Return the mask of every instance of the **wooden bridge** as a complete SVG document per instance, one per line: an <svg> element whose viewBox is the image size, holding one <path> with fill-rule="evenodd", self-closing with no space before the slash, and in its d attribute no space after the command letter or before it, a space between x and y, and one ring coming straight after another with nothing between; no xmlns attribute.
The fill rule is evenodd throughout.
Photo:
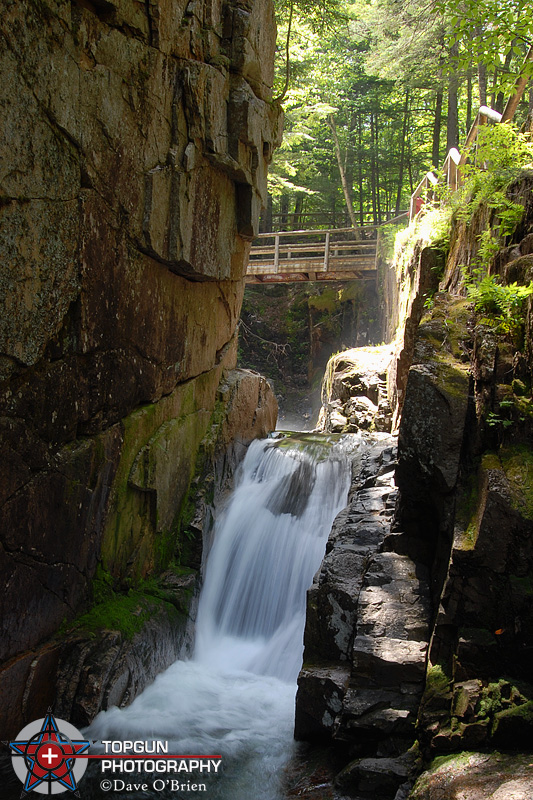
<svg viewBox="0 0 533 800"><path fill-rule="evenodd" d="M281 283L307 281L321 281L363 279L376 279L376 257L378 225L366 225L359 228L344 228L321 230L284 231L259 234L252 246L245 279L247 283Z"/></svg>

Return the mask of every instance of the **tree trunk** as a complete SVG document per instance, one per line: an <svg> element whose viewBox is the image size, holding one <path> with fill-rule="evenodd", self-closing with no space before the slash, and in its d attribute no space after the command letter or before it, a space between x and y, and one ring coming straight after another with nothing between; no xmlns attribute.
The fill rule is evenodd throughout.
<svg viewBox="0 0 533 800"><path fill-rule="evenodd" d="M260 232L271 232L273 223L273 205L272 196L268 193L266 207L261 215L260 222Z"/></svg>
<svg viewBox="0 0 533 800"><path fill-rule="evenodd" d="M478 64L478 76L479 98L479 102L480 106L486 106L487 102L487 69L485 64Z"/></svg>
<svg viewBox="0 0 533 800"><path fill-rule="evenodd" d="M342 187L347 209L352 227L357 228L357 222L354 210L352 204L343 163L340 146L335 121L333 115L330 115L328 119L328 125L331 131L341 180Z"/></svg>
<svg viewBox="0 0 533 800"><path fill-rule="evenodd" d="M478 80L479 102L479 106L487 105L487 69L485 64L479 62L478 67ZM475 37L482 38L483 29L482 26L476 26L474 33Z"/></svg>
<svg viewBox="0 0 533 800"><path fill-rule="evenodd" d="M355 152L355 130L357 121L357 117L356 113L352 111L350 117L350 121L347 140L345 158L345 173L350 199L350 204L353 209L354 203L354 174Z"/></svg>
<svg viewBox="0 0 533 800"><path fill-rule="evenodd" d="M432 164L436 169L439 165L440 155L440 138L442 122L443 93L441 89L437 90L436 98L434 120L433 130L432 153Z"/></svg>
<svg viewBox="0 0 533 800"><path fill-rule="evenodd" d="M362 164L363 160L362 143L362 121L361 114L359 111L358 118L358 179L359 201L359 213L360 225L363 226L364 222L363 184L363 173Z"/></svg>
<svg viewBox="0 0 533 800"><path fill-rule="evenodd" d="M514 39L512 42L511 47L509 51L506 56L503 68L504 75L508 72L510 67L512 55L512 48L516 45L518 40ZM495 109L500 113L503 113L505 100L503 92L499 92L496 99Z"/></svg>
<svg viewBox="0 0 533 800"><path fill-rule="evenodd" d="M467 71L467 99L466 122L466 129L465 133L467 136L472 124L472 70L470 66Z"/></svg>
<svg viewBox="0 0 533 800"><path fill-rule="evenodd" d="M491 108L495 108L496 102L496 86L498 78L498 69L496 66L493 75L491 98L490 102Z"/></svg>
<svg viewBox="0 0 533 800"><path fill-rule="evenodd" d="M280 226L280 230L287 230L288 224L289 202L289 197L283 194L280 198L280 216L279 220Z"/></svg>
<svg viewBox="0 0 533 800"><path fill-rule="evenodd" d="M300 194L296 197L293 215L292 224L292 229L297 230L301 229L301 214L303 210L304 200L304 196Z"/></svg>
<svg viewBox="0 0 533 800"><path fill-rule="evenodd" d="M407 126L409 111L409 90L406 90L404 113L401 142L399 168L397 193L396 197L395 214L398 215L400 210L401 199L401 195L403 184L404 167L405 157L405 146L407 134Z"/></svg>
<svg viewBox="0 0 533 800"><path fill-rule="evenodd" d="M372 204L373 220L374 224L378 223L377 205L376 198L376 167L374 145L374 128L373 111L370 115L371 150L371 188Z"/></svg>
<svg viewBox="0 0 533 800"><path fill-rule="evenodd" d="M379 139L378 116L378 111L376 108L374 119L374 142L376 185L377 215L377 222L381 223L382 219L381 206L381 180L380 171L379 148Z"/></svg>
<svg viewBox="0 0 533 800"><path fill-rule="evenodd" d="M446 152L448 153L451 148L458 146L459 141L458 118L458 76L455 70L449 73L448 86L448 101L447 124L447 145ZM456 42L450 49L451 60L458 55L458 45Z"/></svg>

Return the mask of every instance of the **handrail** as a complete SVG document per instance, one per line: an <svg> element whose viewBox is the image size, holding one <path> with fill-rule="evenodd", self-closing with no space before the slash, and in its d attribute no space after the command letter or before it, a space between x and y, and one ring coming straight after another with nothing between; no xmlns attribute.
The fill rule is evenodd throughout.
<svg viewBox="0 0 533 800"><path fill-rule="evenodd" d="M529 61L533 60L533 46L531 46L528 51L525 57L521 72L516 81L513 93L509 98L502 114L501 122L506 122L512 119L517 108L523 93L530 80L530 75L524 75L523 72L525 66Z"/></svg>
<svg viewBox="0 0 533 800"><path fill-rule="evenodd" d="M380 224L366 224L355 228L351 226L346 228L315 229L290 231L283 231L261 232L256 235L255 239L270 238L277 236L286 237L313 235L317 236L329 233L346 233L356 231L375 229L386 223L382 223Z"/></svg>

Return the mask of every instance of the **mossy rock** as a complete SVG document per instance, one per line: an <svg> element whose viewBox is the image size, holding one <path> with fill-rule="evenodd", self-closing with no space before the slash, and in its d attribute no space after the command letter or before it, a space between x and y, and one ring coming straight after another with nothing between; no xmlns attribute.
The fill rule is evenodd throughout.
<svg viewBox="0 0 533 800"><path fill-rule="evenodd" d="M533 701L529 701L524 704L500 711L495 716L492 732L493 742L499 747L509 749L518 749L531 748L533 745Z"/></svg>
<svg viewBox="0 0 533 800"><path fill-rule="evenodd" d="M120 595L104 603L100 603L88 612L77 619L69 628L69 632L74 630L94 634L107 630L120 632L127 639L132 639L134 635L140 631L149 618L160 612L164 602L160 599L145 595L139 592L132 592L127 595ZM170 613L176 613L175 608L167 603Z"/></svg>

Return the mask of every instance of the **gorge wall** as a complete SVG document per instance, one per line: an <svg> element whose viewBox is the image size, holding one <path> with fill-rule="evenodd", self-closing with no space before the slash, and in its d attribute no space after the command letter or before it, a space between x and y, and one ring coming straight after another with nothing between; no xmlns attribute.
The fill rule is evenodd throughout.
<svg viewBox="0 0 533 800"><path fill-rule="evenodd" d="M128 701L140 687L121 632L107 642L107 672L92 680L91 664L98 661L93 648L61 643L54 634L97 601L122 602L121 615L140 619L184 615L197 566L189 487L194 471L223 457L232 440L262 435L275 424L275 402L260 376L232 371L236 358L235 329L241 307L245 261L265 195L267 165L280 137L281 112L271 101L275 28L272 4L267 0L75 0L26 0L6 3L0 24L1 50L0 287L0 578L2 582L0 653L0 703L4 738L17 733L23 722L39 716L54 699L58 665L70 682L92 685L91 703L71 721L87 721L103 702ZM143 580L173 568L143 606ZM150 673L150 646L137 661ZM176 656L176 641L162 661Z"/></svg>
<svg viewBox="0 0 533 800"><path fill-rule="evenodd" d="M396 465L385 433L377 433L378 455L355 474L349 507L339 515L331 533L322 567L309 591L304 660L296 702L296 735L319 744L328 754L330 783L324 783L320 797L348 796L386 800L450 800L531 796L533 779L525 766L532 739L533 543L532 467L533 415L532 386L533 301L529 295L519 313L476 312L465 291L469 273L480 263L480 231L499 229L496 205L481 203L469 220L461 213L452 221L450 240L444 246L413 235L408 251L398 261L400 323L389 373L389 398L398 432ZM379 429L379 369L369 370L367 348L338 354L332 360L326 388L325 427ZM507 197L524 207L522 219L485 266L489 276L499 276L500 286L528 286L533 278L533 175L525 170L507 189ZM369 402L375 405L369 426ZM314 796L311 773L308 796Z"/></svg>

